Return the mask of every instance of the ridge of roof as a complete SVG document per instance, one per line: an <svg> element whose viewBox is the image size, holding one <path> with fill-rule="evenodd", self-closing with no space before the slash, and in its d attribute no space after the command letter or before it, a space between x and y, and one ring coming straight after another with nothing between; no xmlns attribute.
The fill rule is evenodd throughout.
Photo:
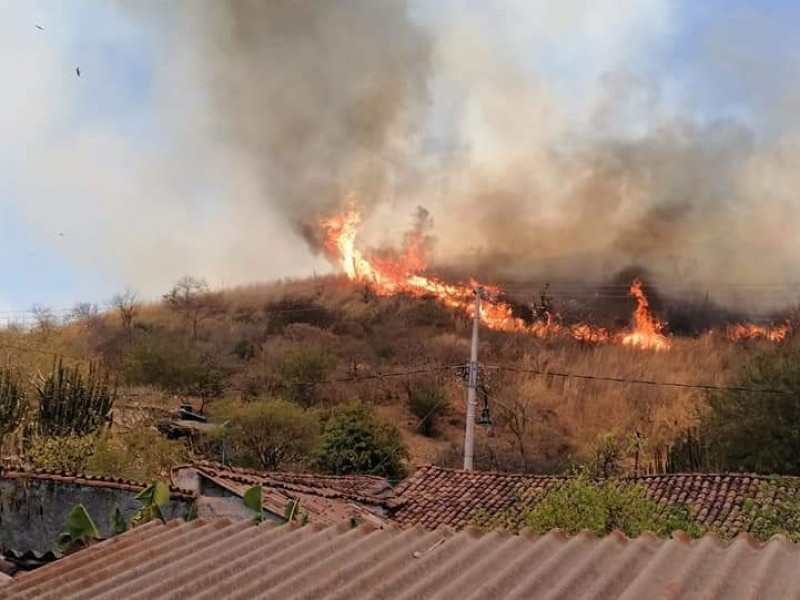
<svg viewBox="0 0 800 600"><path fill-rule="evenodd" d="M36 468L12 467L7 467L0 465L0 479L34 479L50 481L57 483L133 491L141 491L150 484L118 477L78 473L73 473L65 470ZM191 491L181 489L171 484L169 484L171 499L188 501L196 499Z"/></svg>

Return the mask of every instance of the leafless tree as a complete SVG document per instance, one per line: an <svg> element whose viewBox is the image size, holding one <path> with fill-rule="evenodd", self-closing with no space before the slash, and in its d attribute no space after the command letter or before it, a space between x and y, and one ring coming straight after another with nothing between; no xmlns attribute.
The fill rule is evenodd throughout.
<svg viewBox="0 0 800 600"><path fill-rule="evenodd" d="M57 319L51 308L38 304L34 304L31 310L36 324L36 328L42 333L46 335L52 332L57 324Z"/></svg>
<svg viewBox="0 0 800 600"><path fill-rule="evenodd" d="M184 275L168 293L163 296L164 301L172 310L178 314L189 324L193 341L197 339L200 322L212 315L219 305L219 298L217 294L212 293L206 280Z"/></svg>
<svg viewBox="0 0 800 600"><path fill-rule="evenodd" d="M140 304L138 294L130 288L126 288L124 292L116 295L112 298L110 303L115 309L118 312L122 326L125 331L129 342L132 340L132 333L133 321L139 311Z"/></svg>

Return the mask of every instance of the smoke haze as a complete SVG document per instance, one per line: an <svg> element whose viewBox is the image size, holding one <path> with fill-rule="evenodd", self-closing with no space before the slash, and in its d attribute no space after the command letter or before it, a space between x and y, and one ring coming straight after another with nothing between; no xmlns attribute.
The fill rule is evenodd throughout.
<svg viewBox="0 0 800 600"><path fill-rule="evenodd" d="M685 42L693 44L692 60L666 52L681 23L680 5L660 0L507 1L490 8L471 1L353 0L329 1L186 0L172 3L120 1L115 8L135 31L145 31L155 57L149 104L157 111L160 144L120 142L121 135L107 129L85 130L60 144L33 145L33 165L58 164L47 182L23 176L27 214L43 221L69 218L42 199L66 187L71 197L102 197L100 245L108 248L102 260L135 281L160 286L188 271L229 283L309 272L322 266L317 221L339 210L348 194L354 194L367 214L363 241L376 247L400 241L417 206L425 206L436 228L425 227L435 263L499 280L574 279L600 281L635 263L661 279L732 305L741 299L718 283L795 283L800 262L800 238L793 233L799 210L797 168L800 61L778 19L715 7L711 27ZM101 156L96 178L77 178L71 174ZM77 245L72 251L84 260L97 260L98 245ZM757 301L764 309L787 299L766 295ZM34 103L33 108L52 120L51 111Z"/></svg>

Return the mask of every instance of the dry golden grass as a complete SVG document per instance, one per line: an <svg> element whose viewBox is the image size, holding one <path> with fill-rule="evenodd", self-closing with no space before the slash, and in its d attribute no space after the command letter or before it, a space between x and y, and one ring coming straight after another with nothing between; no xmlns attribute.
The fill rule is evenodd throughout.
<svg viewBox="0 0 800 600"><path fill-rule="evenodd" d="M230 371L229 394L236 396L248 381L269 379L286 351L311 345L326 347L337 359L328 377L335 379L467 363L469 356L470 321L448 311L434 301L401 297L374 298L362 287L336 277L319 278L244 286L220 292L218 302L201 321L197 341L205 353L216 353ZM602 433L615 431L624 436L636 431L645 437L645 453L666 445L694 422L705 403L705 392L697 389L639 385L486 369L495 427L479 430L479 443L514 448L514 440L509 428L509 412L527 411L531 452L540 452L544 437L550 446L565 444L573 456L588 452ZM697 339L675 339L671 349L665 352L643 351L615 345L586 346L570 340L542 340L526 335L481 331L480 357L482 364L557 373L692 384L721 385L729 384L749 357L763 346L740 346L709 336ZM415 420L407 410L404 378L340 382L324 386L325 402L338 402L358 397L379 405L379 410L402 428L414 462L430 461L450 445L462 443L464 412L464 387L453 370L439 376L452 408L441 420L440 436L432 440L415 433ZM6 363L30 377L52 367L52 353L107 358L110 346L123 355L127 347L118 316L112 311L100 317L94 324L76 323L47 330L0 329L0 348ZM141 307L134 322L134 338L141 341L160 336L188 339L187 325L182 318L159 303ZM158 390L143 389L134 396L157 405L166 402ZM244 341L253 345L255 355L247 360L236 358L234 349Z"/></svg>

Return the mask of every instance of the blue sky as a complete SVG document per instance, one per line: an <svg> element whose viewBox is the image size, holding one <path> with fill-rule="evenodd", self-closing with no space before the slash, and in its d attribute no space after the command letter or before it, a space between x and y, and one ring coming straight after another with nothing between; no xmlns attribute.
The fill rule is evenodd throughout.
<svg viewBox="0 0 800 600"><path fill-rule="evenodd" d="M207 277L217 285L311 273L326 264L308 253L300 240L288 234L279 219L255 202L243 201L234 208L220 198L258 196L258 186L244 165L238 165L203 119L203 91L192 87L192 76L173 79L183 57L167 55L168 24L132 18L102 0L38 1L0 0L0 69L5 75L0 100L0 309L25 308L36 302L62 308L83 300L102 302L128 285L153 298L182 273ZM567 107L573 127L592 135L586 118L597 101L599 81L610 73L628 73L658 91L660 115L680 114L703 121L738 117L766 135L775 124L761 118L774 107L774 95L797 83L797 70L796 29L800 21L800 3L775 0L716 0L710 1L622 0L550 2L445 0L438 3L416 2L417 14L426 27L443 36L463 18L466 32L485 37L483 43ZM193 115L191 131L176 131L170 118L185 110ZM649 123L636 106L629 121ZM449 80L446 72L438 91L446 98ZM238 235L237 230L249 227L263 235ZM81 66L82 78L75 77L74 66Z"/></svg>

